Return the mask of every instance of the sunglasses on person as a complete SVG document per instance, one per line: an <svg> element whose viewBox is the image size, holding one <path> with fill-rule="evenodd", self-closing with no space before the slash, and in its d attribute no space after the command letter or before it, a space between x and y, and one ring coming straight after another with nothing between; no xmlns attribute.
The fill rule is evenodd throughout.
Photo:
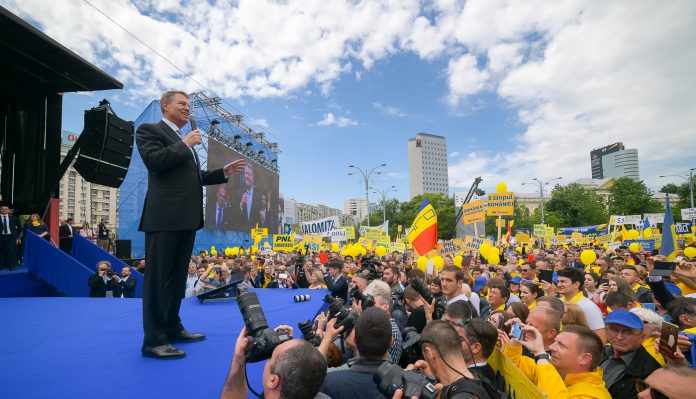
<svg viewBox="0 0 696 399"><path fill-rule="evenodd" d="M670 399L668 396L656 389L647 384L644 380L640 379L639 378L636 382L636 388L637 392L641 392L647 390L649 390L652 399Z"/></svg>

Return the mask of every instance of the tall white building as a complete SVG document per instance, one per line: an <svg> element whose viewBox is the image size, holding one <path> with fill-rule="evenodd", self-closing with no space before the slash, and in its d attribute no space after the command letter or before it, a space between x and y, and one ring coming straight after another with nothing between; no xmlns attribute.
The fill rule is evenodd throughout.
<svg viewBox="0 0 696 399"><path fill-rule="evenodd" d="M325 218L331 216L340 216L342 212L338 209L329 207L321 204L315 205L306 204L297 202L296 207L296 216L297 218L296 223L300 223L317 219Z"/></svg>
<svg viewBox="0 0 696 399"><path fill-rule="evenodd" d="M71 165L61 179L59 187L60 202L59 217L61 221L69 218L73 218L76 226L81 226L85 222L89 223L91 228L95 228L102 219L106 220L107 227L113 232L117 231L118 223L118 216L117 212L119 197L119 189L108 187L88 182L79 175ZM66 144L64 131L64 142L61 146L61 162L72 146L72 143Z"/></svg>
<svg viewBox="0 0 696 399"><path fill-rule="evenodd" d="M343 212L344 214L354 216L354 220L360 221L364 220L367 216L368 212L368 205L366 199L349 199L344 201L344 207Z"/></svg>
<svg viewBox="0 0 696 399"><path fill-rule="evenodd" d="M447 196L449 195L448 184L448 170L446 137L423 133L418 133L415 138L409 139L408 144L409 172L409 178L410 194L411 198L417 195L427 193L441 193Z"/></svg>

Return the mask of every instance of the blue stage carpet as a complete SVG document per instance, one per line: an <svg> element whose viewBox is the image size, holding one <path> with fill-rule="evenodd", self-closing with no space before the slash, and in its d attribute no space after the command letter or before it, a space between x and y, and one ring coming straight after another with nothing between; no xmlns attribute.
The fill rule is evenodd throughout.
<svg viewBox="0 0 696 399"><path fill-rule="evenodd" d="M2 329L0 336L0 392L1 398L115 398L132 397L213 398L219 396L228 371L236 339L244 323L235 300L200 304L196 298L184 299L181 310L182 321L189 331L206 333L207 340L176 346L186 351L186 357L180 360L162 361L141 357L140 350L142 342L141 299L63 298L0 298L0 313ZM285 324L293 326L295 338L302 338L296 323L315 316L323 305L322 301L325 291L264 289L257 292L270 326ZM254 390L261 391L261 378L264 362L246 366ZM294 303L291 296L309 292L312 297L309 302Z"/></svg>

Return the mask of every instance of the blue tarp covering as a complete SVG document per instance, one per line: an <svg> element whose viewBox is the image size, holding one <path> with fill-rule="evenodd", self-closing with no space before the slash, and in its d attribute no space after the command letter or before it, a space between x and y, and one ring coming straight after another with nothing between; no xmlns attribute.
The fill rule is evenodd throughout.
<svg viewBox="0 0 696 399"><path fill-rule="evenodd" d="M574 232L579 232L583 234L608 234L607 224L600 224L602 225L587 226L567 228L558 228L557 233L566 235L571 234Z"/></svg>

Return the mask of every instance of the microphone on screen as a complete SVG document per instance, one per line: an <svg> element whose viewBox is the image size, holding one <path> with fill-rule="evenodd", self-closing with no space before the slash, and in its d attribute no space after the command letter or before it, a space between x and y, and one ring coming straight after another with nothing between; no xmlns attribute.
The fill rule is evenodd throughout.
<svg viewBox="0 0 696 399"><path fill-rule="evenodd" d="M196 130L197 128L195 117L194 115L190 115L189 120L189 121L191 125L191 130Z"/></svg>
<svg viewBox="0 0 696 399"><path fill-rule="evenodd" d="M308 294L303 294L301 295L294 295L293 298L295 303L300 302L309 301L311 298L312 297Z"/></svg>

